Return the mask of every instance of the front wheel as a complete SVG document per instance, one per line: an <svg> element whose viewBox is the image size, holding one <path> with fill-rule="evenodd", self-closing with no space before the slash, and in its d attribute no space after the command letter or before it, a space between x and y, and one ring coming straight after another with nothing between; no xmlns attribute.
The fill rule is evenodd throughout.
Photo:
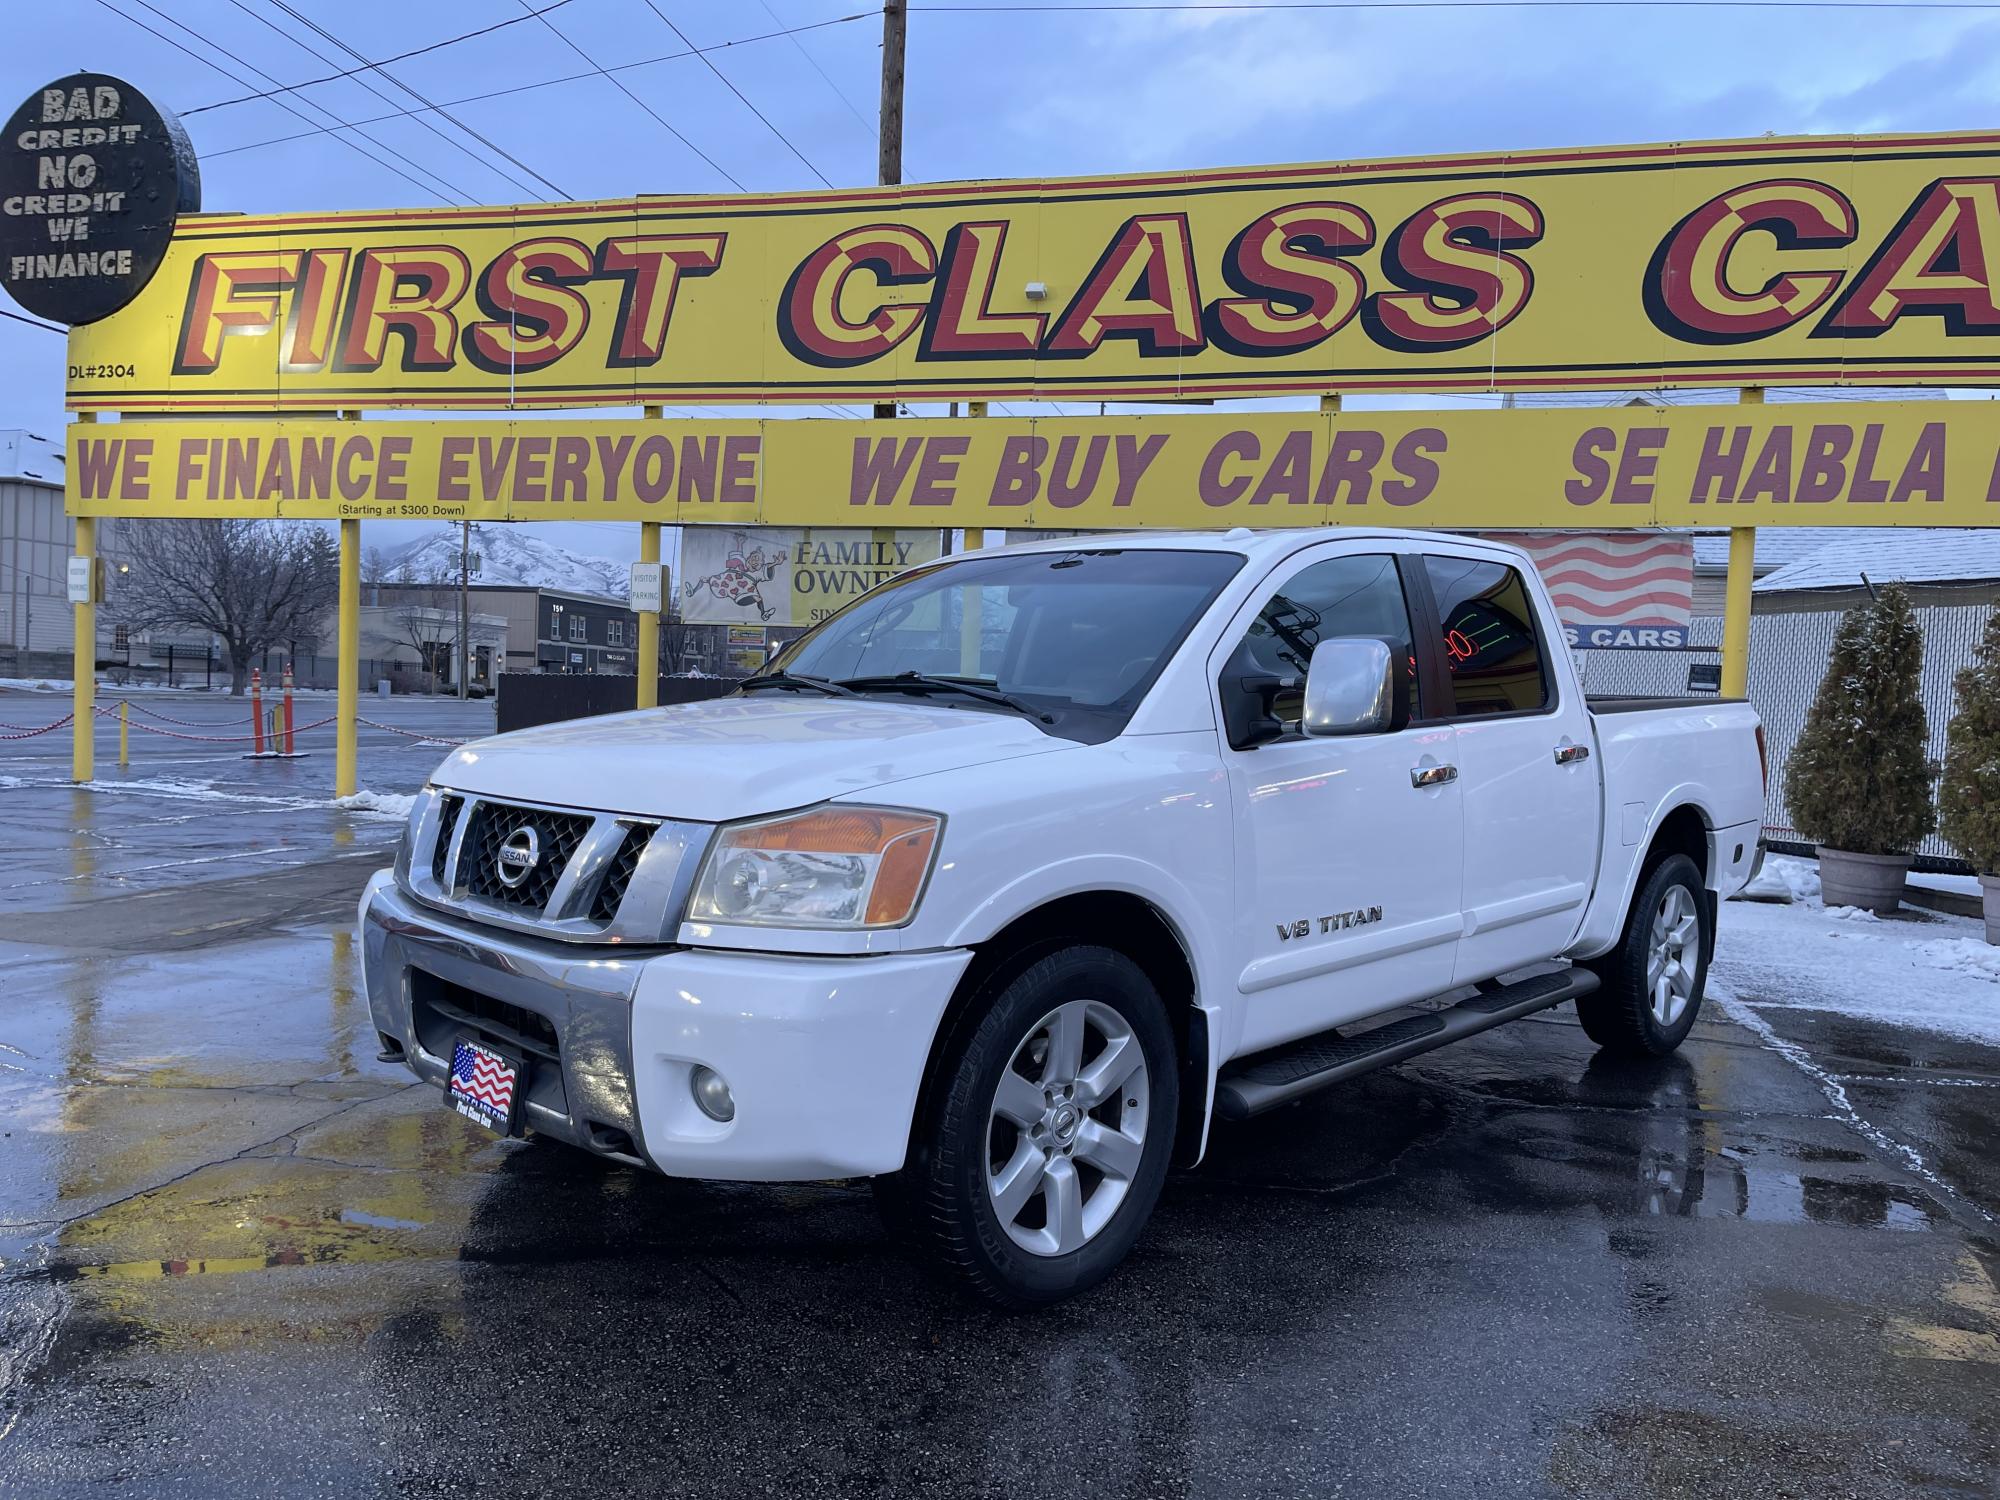
<svg viewBox="0 0 2000 1500"><path fill-rule="evenodd" d="M1043 958L1008 982L940 1063L945 1068L903 1174L917 1231L942 1266L988 1299L1012 1307L1046 1305L1082 1291L1106 1277L1128 1253L1154 1207L1167 1169L1178 1110L1178 1070L1166 1006L1141 969L1124 955L1102 947L1074 945Z"/></svg>
<svg viewBox="0 0 2000 1500"><path fill-rule="evenodd" d="M1587 965L1601 976L1601 988L1577 1001L1578 1017L1587 1035L1603 1048L1626 1057L1663 1056L1676 1050L1695 1024L1703 996L1712 935L1706 930L1711 909L1698 867L1686 855L1675 854L1655 867L1636 893L1619 945Z"/></svg>

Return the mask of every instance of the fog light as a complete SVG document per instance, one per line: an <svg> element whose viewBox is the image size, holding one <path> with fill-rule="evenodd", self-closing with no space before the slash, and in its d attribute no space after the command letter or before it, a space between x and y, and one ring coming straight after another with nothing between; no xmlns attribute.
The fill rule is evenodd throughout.
<svg viewBox="0 0 2000 1500"><path fill-rule="evenodd" d="M695 1065L690 1076L690 1088L694 1099L700 1109L710 1118L723 1123L731 1121L734 1115L733 1097L726 1082L718 1072L704 1065Z"/></svg>

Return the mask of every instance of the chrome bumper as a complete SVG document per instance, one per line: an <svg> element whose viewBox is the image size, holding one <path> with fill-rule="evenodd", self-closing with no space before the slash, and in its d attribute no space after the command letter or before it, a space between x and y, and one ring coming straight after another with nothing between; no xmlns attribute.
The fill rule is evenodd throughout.
<svg viewBox="0 0 2000 1500"><path fill-rule="evenodd" d="M634 1095L631 1032L631 996L645 955L613 956L603 947L524 938L451 918L409 899L384 871L372 879L362 899L361 926L365 981L375 1028L419 1078L444 1088L452 1036L479 1035L528 1059L516 1116L525 1127L622 1162L649 1167Z"/></svg>

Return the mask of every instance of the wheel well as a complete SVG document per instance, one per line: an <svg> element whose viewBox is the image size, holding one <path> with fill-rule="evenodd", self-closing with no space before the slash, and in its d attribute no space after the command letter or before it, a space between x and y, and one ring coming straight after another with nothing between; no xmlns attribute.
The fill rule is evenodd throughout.
<svg viewBox="0 0 2000 1500"><path fill-rule="evenodd" d="M1179 1164L1191 1160L1199 1148L1207 1104L1208 1048L1206 1017L1195 1005L1197 983L1180 934L1161 912L1143 897L1105 890L1063 897L1023 914L979 944L942 1017L930 1055L913 1125L914 1132L928 1115L941 1082L937 1063L954 1052L962 1032L976 1021L985 1003L1024 969L1056 948L1079 944L1112 948L1137 964L1165 1000L1180 1065L1180 1104L1174 1160Z"/></svg>
<svg viewBox="0 0 2000 1500"><path fill-rule="evenodd" d="M1707 908L1707 920L1703 925L1704 958L1712 958L1719 902L1714 891L1708 888L1710 848L1710 829L1700 810L1692 804L1682 804L1669 813L1656 832L1643 861L1634 888L1634 898L1657 866L1675 854L1687 854L1700 873L1703 883L1702 895Z"/></svg>

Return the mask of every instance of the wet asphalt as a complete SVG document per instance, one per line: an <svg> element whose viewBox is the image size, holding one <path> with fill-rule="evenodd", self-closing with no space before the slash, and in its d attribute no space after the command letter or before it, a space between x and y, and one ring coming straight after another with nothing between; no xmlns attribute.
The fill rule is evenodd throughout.
<svg viewBox="0 0 2000 1500"><path fill-rule="evenodd" d="M1005 1317L938 1285L879 1227L865 1183L759 1187L673 1183L540 1142L490 1142L399 1071L377 1063L348 918L397 825L324 807L330 764L136 763L119 789L82 790L1 744L0 829L15 852L0 880L0 1495L835 1495L1896 1497L2000 1494L2000 1051L1817 1011L1713 1005L1680 1055L1644 1066L1596 1057L1565 1007L1242 1126L1218 1127L1207 1163L1173 1179L1133 1260L1100 1291L1054 1312ZM411 791L442 752L381 733L364 744L364 785ZM481 731L484 708L397 703L393 723L452 737Z"/></svg>

